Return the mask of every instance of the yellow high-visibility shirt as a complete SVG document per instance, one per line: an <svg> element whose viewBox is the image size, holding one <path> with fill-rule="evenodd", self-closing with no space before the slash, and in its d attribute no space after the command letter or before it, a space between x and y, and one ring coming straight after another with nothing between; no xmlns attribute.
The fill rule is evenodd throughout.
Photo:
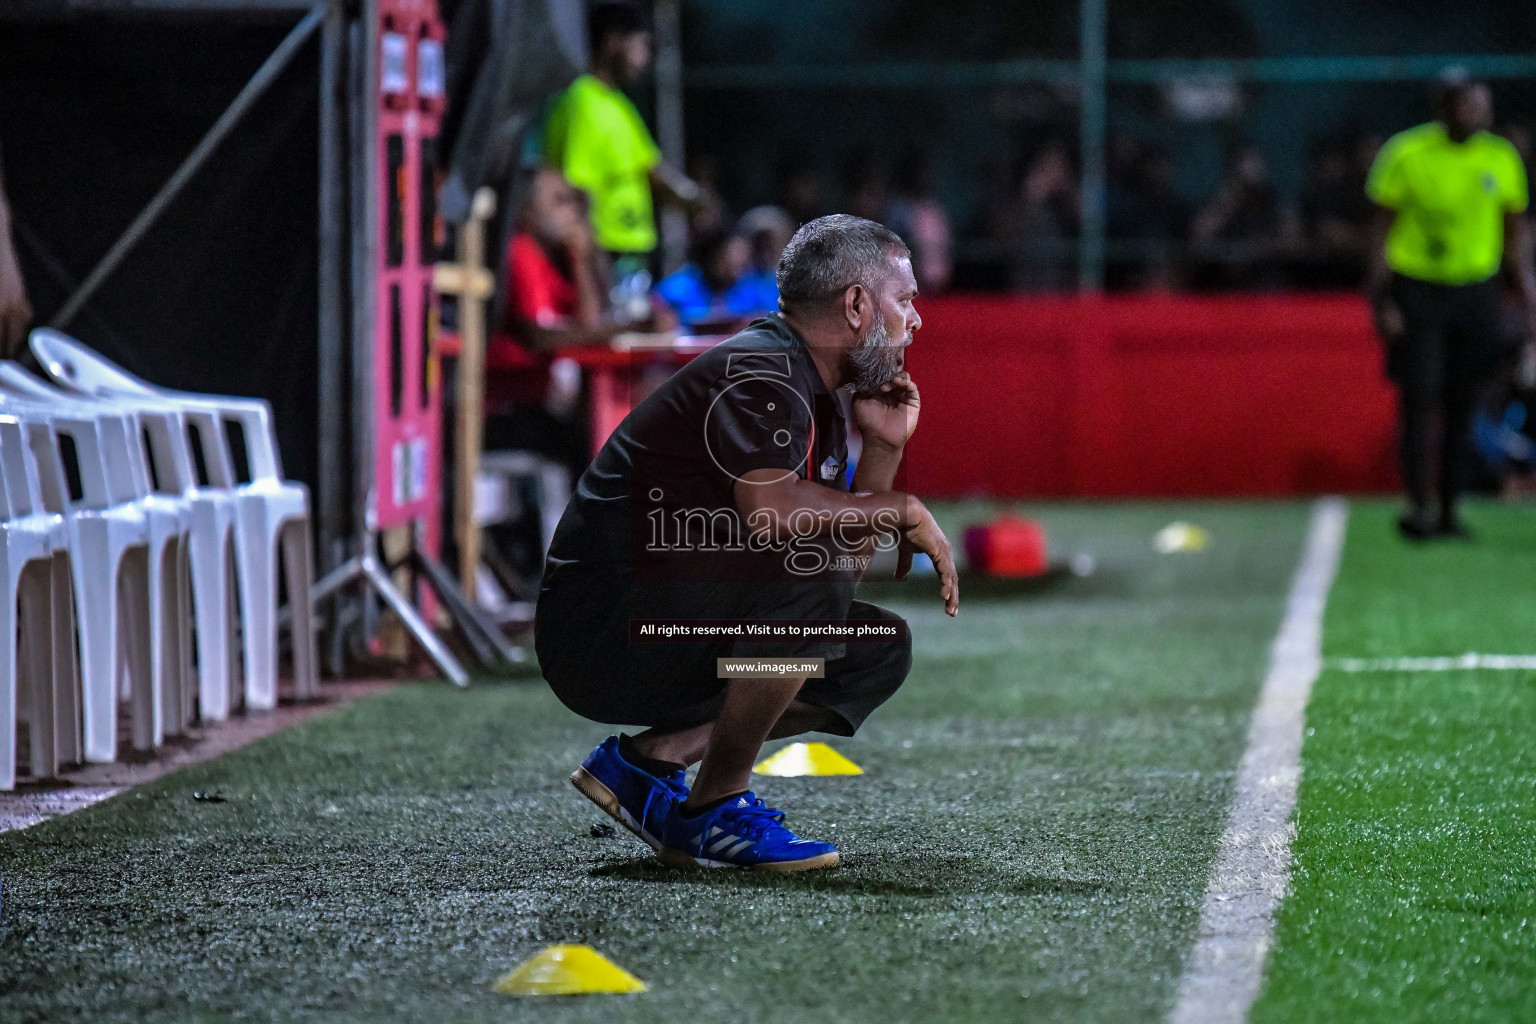
<svg viewBox="0 0 1536 1024"><path fill-rule="evenodd" d="M544 139L545 162L560 170L570 183L586 192L591 199L591 218L597 244L608 251L624 253L649 253L657 244L649 172L659 162L660 153L637 110L624 94L588 73L577 78L557 102L547 122Z"/></svg>
<svg viewBox="0 0 1536 1024"><path fill-rule="evenodd" d="M1441 123L1432 122L1395 134L1380 150L1367 177L1366 192L1373 201L1397 213L1386 242L1386 263L1396 272L1415 279L1446 285L1463 285L1485 280L1498 272L1503 255L1504 213L1524 211L1528 202L1528 184L1522 160L1508 140L1488 132L1478 132L1460 144L1452 140Z"/></svg>

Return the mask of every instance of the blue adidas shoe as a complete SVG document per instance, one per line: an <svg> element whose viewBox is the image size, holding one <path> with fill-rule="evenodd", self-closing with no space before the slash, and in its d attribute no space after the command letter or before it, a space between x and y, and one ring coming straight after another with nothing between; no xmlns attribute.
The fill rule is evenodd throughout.
<svg viewBox="0 0 1536 1024"><path fill-rule="evenodd" d="M619 753L619 738L616 734L603 741L569 778L575 787L617 821L658 852L662 849L661 834L662 824L669 815L674 803L680 804L689 794L684 771L680 770L665 778L658 778L628 763Z"/></svg>
<svg viewBox="0 0 1536 1024"><path fill-rule="evenodd" d="M768 806L750 791L697 817L685 817L675 809L666 819L662 835L664 846L659 855L665 863L680 867L740 867L774 871L795 871L834 867L840 862L837 848L831 843L799 838L783 824L784 814Z"/></svg>

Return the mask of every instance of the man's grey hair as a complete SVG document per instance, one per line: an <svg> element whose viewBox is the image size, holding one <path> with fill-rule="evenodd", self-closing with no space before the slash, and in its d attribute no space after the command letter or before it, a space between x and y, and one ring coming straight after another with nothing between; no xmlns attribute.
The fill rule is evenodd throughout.
<svg viewBox="0 0 1536 1024"><path fill-rule="evenodd" d="M777 270L777 284L783 309L791 310L828 302L856 283L872 290L889 275L892 258L910 257L908 247L896 233L876 222L847 214L832 214L807 222L798 229L782 253Z"/></svg>

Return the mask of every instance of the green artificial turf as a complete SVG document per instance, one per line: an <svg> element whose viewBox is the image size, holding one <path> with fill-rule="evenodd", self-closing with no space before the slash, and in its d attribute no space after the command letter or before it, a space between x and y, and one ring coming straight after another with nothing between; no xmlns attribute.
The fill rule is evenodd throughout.
<svg viewBox="0 0 1536 1024"><path fill-rule="evenodd" d="M1251 1017L1255 1024L1322 1021L1383 1022L1536 1021L1536 697L1536 673L1503 671L1350 674L1326 670L1317 682L1307 718L1292 891L1283 907L1266 988ZM1468 514L1477 540L1411 548L1394 535L1390 505L1356 507L1340 574L1326 615L1325 652L1332 657L1536 653L1536 517L1528 510L1481 505Z"/></svg>
<svg viewBox="0 0 1536 1024"><path fill-rule="evenodd" d="M1041 507L1057 557L1090 550L1096 574L1014 584L968 581L957 621L942 616L933 579L866 587L867 595L908 615L917 646L910 682L855 738L833 743L867 770L859 777L762 780L758 789L805 834L839 841L845 866L832 872L783 877L661 869L628 834L598 839L589 830L606 820L570 787L565 776L608 730L567 713L538 681L483 685L462 693L440 683L404 686L65 818L0 838L0 1019L7 1021L209 1020L754 1022L783 1020L913 1022L1028 1020L1156 1022L1166 1014L1190 943L1255 696L1303 535L1308 508L1300 504ZM497 976L551 942L588 942L651 985L643 995L514 1001L490 991ZM1175 517L1207 527L1214 543L1202 554L1155 555L1151 535ZM985 511L973 506L943 510L952 529ZM191 794L212 789L228 802L196 802Z"/></svg>

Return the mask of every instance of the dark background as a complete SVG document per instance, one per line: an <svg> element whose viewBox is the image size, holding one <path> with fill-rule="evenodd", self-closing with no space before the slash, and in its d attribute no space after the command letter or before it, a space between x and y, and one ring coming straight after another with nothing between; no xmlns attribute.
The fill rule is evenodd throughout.
<svg viewBox="0 0 1536 1024"><path fill-rule="evenodd" d="M68 331L134 372L165 386L268 398L272 402L286 473L314 487L316 470L317 350L318 36L312 38L69 326ZM189 152L299 18L287 16L76 17L66 21L0 23L0 141L23 273L39 325L48 320Z"/></svg>

